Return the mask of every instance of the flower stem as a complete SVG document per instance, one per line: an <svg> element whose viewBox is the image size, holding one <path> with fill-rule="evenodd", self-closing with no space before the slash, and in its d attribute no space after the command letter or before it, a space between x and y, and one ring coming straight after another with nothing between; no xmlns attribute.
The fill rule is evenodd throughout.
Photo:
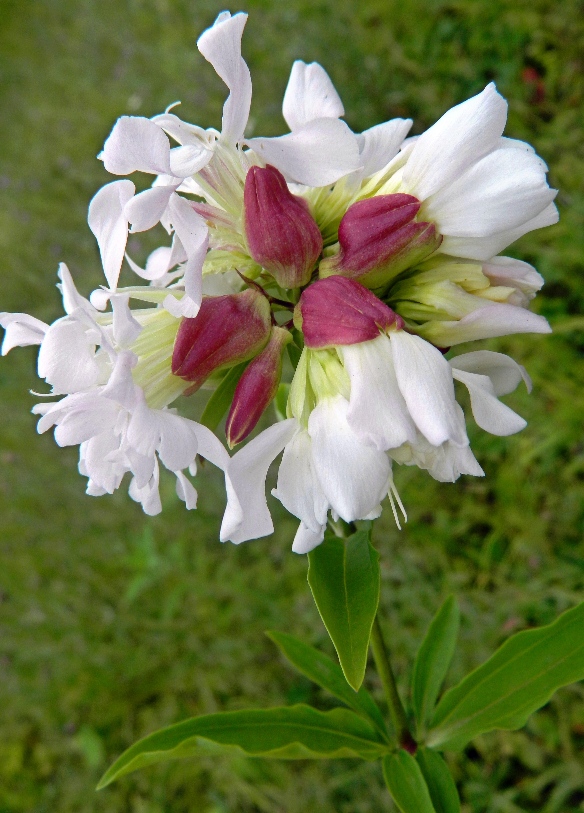
<svg viewBox="0 0 584 813"><path fill-rule="evenodd" d="M373 624L371 638L371 646L376 666L381 680L390 714L399 745L411 754L416 752L417 744L413 737L409 727L405 711L399 696L393 673L377 615Z"/></svg>

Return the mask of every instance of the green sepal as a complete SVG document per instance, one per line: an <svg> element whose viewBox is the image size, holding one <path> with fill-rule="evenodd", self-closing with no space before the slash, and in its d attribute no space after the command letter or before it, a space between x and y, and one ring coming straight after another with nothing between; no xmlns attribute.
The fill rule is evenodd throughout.
<svg viewBox="0 0 584 813"><path fill-rule="evenodd" d="M452 775L442 756L435 751L424 748L419 748L416 753L416 759L426 782L436 813L460 813L461 808L458 792Z"/></svg>
<svg viewBox="0 0 584 813"><path fill-rule="evenodd" d="M419 649L415 660L412 678L412 701L419 733L424 731L431 718L439 692L445 677L453 655L458 634L460 615L456 599L451 595L443 604L434 617Z"/></svg>
<svg viewBox="0 0 584 813"><path fill-rule="evenodd" d="M401 813L437 813L432 803L430 793L419 765L411 754L401 748L395 753L383 759L383 772L385 781L392 797Z"/></svg>
<svg viewBox="0 0 584 813"><path fill-rule="evenodd" d="M346 680L355 691L359 690L365 674L371 630L378 606L380 586L379 555L370 542L370 529L357 532L347 539L329 538L309 553L308 581L319 612L334 645Z"/></svg>
<svg viewBox="0 0 584 813"><path fill-rule="evenodd" d="M373 726L349 710L339 708L324 713L306 705L296 705L262 710L243 710L212 714L190 719L151 734L133 745L118 758L101 779L98 790L124 775L145 766L170 760L208 754L217 750L234 750L249 756L281 759L360 758L373 761L387 753L387 745L381 741Z"/></svg>
<svg viewBox="0 0 584 813"><path fill-rule="evenodd" d="M248 363L247 361L239 364L231 368L225 375L209 399L205 407L200 420L201 423L212 431L215 431L229 408L231 404L238 383Z"/></svg>
<svg viewBox="0 0 584 813"><path fill-rule="evenodd" d="M434 713L431 730L426 740L428 746L441 749L462 749L474 736L496 729L514 730L523 726L531 714L545 704L557 689L584 678L584 602L559 617L555 622L542 628L520 632L509 639L484 663L443 696Z"/></svg>
<svg viewBox="0 0 584 813"><path fill-rule="evenodd" d="M284 633L272 631L266 633L295 668L315 683L328 691L333 695L359 714L370 720L386 740L388 736L386 726L380 710L371 696L362 685L357 693L348 685L341 668L329 657L291 635Z"/></svg>

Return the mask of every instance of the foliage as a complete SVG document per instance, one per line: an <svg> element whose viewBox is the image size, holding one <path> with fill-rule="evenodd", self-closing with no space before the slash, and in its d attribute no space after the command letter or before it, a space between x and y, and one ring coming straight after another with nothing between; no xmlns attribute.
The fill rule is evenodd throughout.
<svg viewBox="0 0 584 813"><path fill-rule="evenodd" d="M0 481L2 640L0 644L0 811L10 813L91 811L293 813L312 808L326 813L370 813L390 805L377 764L345 761L282 763L243 759L235 755L172 763L135 774L97 795L92 790L105 767L137 738L186 717L242 708L311 702L329 711L331 698L283 667L263 629L286 630L335 656L306 587L306 560L289 552L295 525L276 508L277 536L237 548L216 542L223 502L220 479L204 470L199 478L201 510L188 516L168 485L162 517L148 520L125 496L85 498L74 454L35 434L26 390L35 385L32 350L8 356L0 367L2 426ZM415 470L401 469L395 477L411 521L400 534L388 515L375 533L382 574L381 607L404 698L410 677L406 669L437 607L451 591L462 595L460 640L447 681L451 686L486 659L511 632L549 623L581 600L584 583L584 453L581 424L584 405L581 332L584 189L582 44L584 28L581 1L383 0L243 3L253 14L243 47L254 77L254 131L281 132L279 105L292 59L320 60L329 70L343 98L350 124L359 130L393 115L414 115L416 132L492 78L510 101L509 135L531 141L550 165L552 184L560 188L561 224L525 238L508 253L535 263L547 280L538 308L554 321L555 337L513 337L488 344L524 362L534 380L534 394L516 393L508 402L529 420L529 427L517 437L496 440L476 432L472 443L487 475L484 480L439 485ZM195 51L196 35L221 9L209 0L135 0L125 3L60 0L3 0L0 30L0 240L3 262L2 307L53 319L61 310L55 286L57 261L66 259L84 291L92 289L100 274L96 246L85 222L87 201L108 176L95 158L116 116L129 112L151 115L181 97L185 116L216 126L224 90ZM519 732L486 733L448 761L460 790L464 813L532 811L571 813L583 809L584 690L576 685L558 695ZM139 262L149 253L146 239L135 234L129 252ZM380 688L367 673L364 684L380 700Z"/></svg>

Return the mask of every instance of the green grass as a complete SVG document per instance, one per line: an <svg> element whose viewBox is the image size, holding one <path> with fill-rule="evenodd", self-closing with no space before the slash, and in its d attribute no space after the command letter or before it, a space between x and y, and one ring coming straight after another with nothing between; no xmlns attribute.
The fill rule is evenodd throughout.
<svg viewBox="0 0 584 813"><path fill-rule="evenodd" d="M208 468L199 476L200 510L187 514L166 480L163 515L150 520L121 492L112 497L88 498L76 469L76 450L57 448L50 436L36 436L28 389L37 389L32 348L12 353L0 364L0 543L0 813L122 813L301 813L363 813L391 809L378 766L346 762L285 764L220 757L150 769L126 778L97 795L93 789L104 767L139 736L187 716L217 710L305 701L327 708L331 701L285 665L263 631L272 628L293 633L332 652L305 582L307 560L289 552L295 524L274 502L275 536L237 547L217 542L223 499L221 479ZM559 188L560 225L523 238L509 253L535 263L548 282L537 304L556 326L556 335L515 337L488 343L525 363L534 379L534 394L518 392L508 400L530 423L520 435L502 440L473 431L473 446L488 476L443 485L412 469L399 470L396 481L411 518L400 534L386 515L374 534L382 560L384 625L404 695L415 650L432 613L451 590L459 596L464 621L450 682L484 659L511 631L551 621L559 612L581 600L584 586L584 531L583 354L584 159L582 130L584 17L582 2L541 0L363 0L294 0L285 4L259 0L242 4L251 14L243 46L254 79L253 132L282 133L281 98L293 58L322 61L342 95L350 125L358 131L393 116L413 115L418 133L449 107L495 80L510 102L509 135L530 140L550 165L550 182ZM97 249L85 222L88 200L108 177L95 157L117 116L129 112L150 116L181 98L183 117L206 126L219 125L224 87L195 49L196 38L222 7L207 0L19 0L3 0L0 9L0 188L1 309L28 311L51 321L61 313L55 283L57 262L65 259L85 293L101 281ZM584 810L584 688L580 685L564 690L520 732L486 735L451 762L468 813L530 811L565 813ZM132 238L132 254L141 260L152 244L144 234ZM536 93L526 67L540 74L544 93ZM366 680L379 697L380 688L371 674Z"/></svg>

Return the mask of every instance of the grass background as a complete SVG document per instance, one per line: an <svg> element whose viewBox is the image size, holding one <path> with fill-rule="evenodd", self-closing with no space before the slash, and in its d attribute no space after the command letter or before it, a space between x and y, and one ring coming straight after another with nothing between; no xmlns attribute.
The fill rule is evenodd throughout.
<svg viewBox="0 0 584 813"><path fill-rule="evenodd" d="M331 701L286 666L262 631L272 628L292 632L329 652L331 648L306 586L306 559L289 553L295 523L274 504L276 535L239 547L217 543L223 499L221 479L208 469L200 478L200 511L187 514L166 480L163 515L150 520L122 493L98 499L86 497L73 449L57 449L51 436L36 437L30 390L37 388L34 348L13 352L0 365L0 813L188 813L365 813L391 809L378 766L349 762L279 764L225 756L147 769L96 795L93 789L100 774L118 753L143 734L188 716L217 710L305 701L326 709ZM458 594L464 616L460 642L448 681L453 682L482 660L513 631L547 622L584 597L583 316L584 196L583 105L584 4L575 0L361 0L256 0L241 5L251 12L243 48L255 82L251 129L264 135L284 132L280 103L293 58L324 63L344 100L349 124L358 131L393 116L413 116L418 133L450 107L494 80L511 103L507 135L531 141L550 166L550 183L560 189L561 224L524 238L508 252L536 264L548 281L536 306L554 323L555 335L515 337L484 343L525 363L536 384L531 397L520 391L508 400L530 423L520 435L500 440L472 430L473 447L488 476L440 485L420 471L399 470L396 480L411 520L400 534L386 515L374 533L382 558L385 629L405 696L412 657L432 613L451 590ZM57 262L65 259L85 294L101 281L97 249L86 224L87 203L108 177L95 156L119 114L154 115L179 98L184 119L218 127L225 89L196 49L196 38L222 8L207 0L0 0L0 307L52 320L61 313L56 277ZM577 685L561 691L521 732L486 735L450 760L467 813L533 811L560 813L584 810L584 686ZM132 254L142 260L151 245L145 235L132 238ZM366 681L379 694L373 674Z"/></svg>

